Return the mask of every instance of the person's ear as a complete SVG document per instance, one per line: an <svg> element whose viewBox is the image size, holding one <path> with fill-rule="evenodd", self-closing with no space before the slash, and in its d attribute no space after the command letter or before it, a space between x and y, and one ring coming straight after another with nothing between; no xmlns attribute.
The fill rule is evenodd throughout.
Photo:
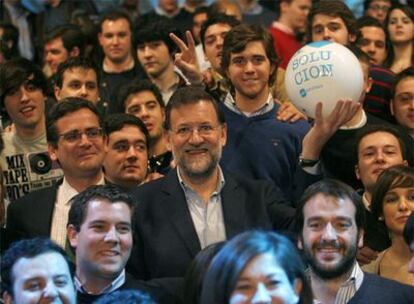
<svg viewBox="0 0 414 304"><path fill-rule="evenodd" d="M73 47L69 54L71 58L72 57L75 57L80 56L80 51L79 47L75 46L76 47Z"/></svg>
<svg viewBox="0 0 414 304"><path fill-rule="evenodd" d="M76 229L74 225L69 224L67 227L67 235L69 242L71 246L71 247L76 248L77 246L78 241L77 239L78 235L78 231Z"/></svg>
<svg viewBox="0 0 414 304"><path fill-rule="evenodd" d="M300 278L296 278L294 282L294 287L296 298L294 299L294 303L299 303L300 299L300 295L302 291L303 287L303 283L301 279Z"/></svg>
<svg viewBox="0 0 414 304"><path fill-rule="evenodd" d="M356 176L359 181L360 179L360 173L358 165L355 165L354 170Z"/></svg>
<svg viewBox="0 0 414 304"><path fill-rule="evenodd" d="M361 229L358 234L358 248L362 248L364 244L364 231L365 230Z"/></svg>

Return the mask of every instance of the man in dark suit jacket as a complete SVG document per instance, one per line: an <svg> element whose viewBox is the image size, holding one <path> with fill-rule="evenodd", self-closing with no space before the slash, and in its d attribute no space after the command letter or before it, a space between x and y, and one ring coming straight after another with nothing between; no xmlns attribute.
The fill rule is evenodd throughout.
<svg viewBox="0 0 414 304"><path fill-rule="evenodd" d="M104 183L104 179L102 171L102 166L104 155L104 137L102 131L102 123L97 109L93 104L85 100L77 98L67 98L55 105L51 110L47 118L47 137L49 152L52 160L59 162L64 174L64 179L59 183L48 188L33 192L20 199L13 202L8 206L6 229L9 242L22 238L29 238L39 236L50 237L60 245L65 247L66 237L66 220L71 198L91 185Z"/></svg>
<svg viewBox="0 0 414 304"><path fill-rule="evenodd" d="M134 249L129 262L129 269L132 274L143 279L183 276L189 264L198 252L210 244L225 240L243 231L250 229L284 229L289 227L294 214L293 209L284 203L281 192L265 181L254 181L239 177L234 177L221 170L218 164L223 146L226 141L226 126L223 115L212 97L199 88L187 87L176 91L167 106L165 127L168 131L168 140L173 152L177 165L177 169L169 173L166 177L144 185L132 193L136 198L137 202L135 213L135 232Z"/></svg>

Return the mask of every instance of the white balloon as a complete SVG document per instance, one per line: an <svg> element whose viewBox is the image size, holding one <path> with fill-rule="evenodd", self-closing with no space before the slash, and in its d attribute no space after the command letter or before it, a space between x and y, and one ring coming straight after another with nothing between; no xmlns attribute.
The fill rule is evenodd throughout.
<svg viewBox="0 0 414 304"><path fill-rule="evenodd" d="M322 115L325 117L329 115L335 106L337 101L341 99L349 99L358 102L362 93L363 87L363 73L360 63L356 57L349 49L344 46L334 42L324 41L318 41L306 45L296 52L289 62L286 70L285 79L285 86L289 97L296 107L310 117L314 117L316 104L322 101L323 105L323 111Z"/></svg>

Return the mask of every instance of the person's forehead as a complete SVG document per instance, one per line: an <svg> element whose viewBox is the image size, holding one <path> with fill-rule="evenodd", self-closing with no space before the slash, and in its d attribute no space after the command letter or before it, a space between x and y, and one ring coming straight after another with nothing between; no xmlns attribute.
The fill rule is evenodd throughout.
<svg viewBox="0 0 414 304"><path fill-rule="evenodd" d="M81 108L81 109L71 112L70 112L63 116L58 119L56 124L58 127L64 128L64 127L67 123L78 122L79 122L79 117L80 115L85 116L89 116L87 120L81 123L86 123L92 126L96 126L99 127L99 119L96 113L95 113L88 108Z"/></svg>
<svg viewBox="0 0 414 304"><path fill-rule="evenodd" d="M375 36L376 39L379 39L378 38L384 42L385 42L385 32L383 28L375 26L365 26L360 28L360 30L363 37L364 38Z"/></svg>
<svg viewBox="0 0 414 304"><path fill-rule="evenodd" d="M414 92L414 76L409 76L399 80L395 88L395 95L396 95L402 91L406 92L404 91Z"/></svg>
<svg viewBox="0 0 414 304"><path fill-rule="evenodd" d="M373 4L377 5L380 4L382 5L387 4L391 5L391 1L389 0L372 0L370 4L371 5L375 5Z"/></svg>
<svg viewBox="0 0 414 304"><path fill-rule="evenodd" d="M205 36L207 37L207 36L220 34L224 32L227 32L231 30L231 26L225 23L216 23L209 26L208 27L205 32Z"/></svg>
<svg viewBox="0 0 414 304"><path fill-rule="evenodd" d="M252 41L247 43L242 51L237 53L235 52L230 52L231 56L235 56L247 54L245 55L264 55L266 58L267 56L264 44L264 42L260 40L256 40L258 41Z"/></svg>
<svg viewBox="0 0 414 304"><path fill-rule="evenodd" d="M111 222L119 220L119 215L122 215L122 220L126 222L131 222L131 210L129 206L126 202L122 201L117 201L111 202L107 199L103 198L93 198L87 202L87 206L85 215L83 223L94 221L106 221ZM115 219L114 214L118 215Z"/></svg>
<svg viewBox="0 0 414 304"><path fill-rule="evenodd" d="M97 79L97 75L95 70L91 68L76 67L72 67L65 70L63 74L63 80L64 82L65 78L69 78L74 79L72 78L77 78L82 81L83 80L85 80L85 76L93 76L93 77L96 83Z"/></svg>
<svg viewBox="0 0 414 304"><path fill-rule="evenodd" d="M50 274L57 275L63 275L68 274L69 269L66 261L62 255L58 252L50 251L51 252L46 252L33 257L23 257L17 260L13 266L12 270L13 272L14 280L20 279L18 280L26 281L34 278L45 277L49 276Z"/></svg>
<svg viewBox="0 0 414 304"><path fill-rule="evenodd" d="M144 91L135 92L128 95L127 101L127 105L138 104L144 104L150 101L157 101L156 98L155 94L152 91L148 90L142 90Z"/></svg>
<svg viewBox="0 0 414 304"><path fill-rule="evenodd" d="M200 119L206 121L218 121L218 117L215 109L211 101L201 100L194 103L187 104L183 104L178 107L171 109L171 124L185 123L200 122Z"/></svg>
<svg viewBox="0 0 414 304"><path fill-rule="evenodd" d="M331 15L320 13L313 16L312 23L313 26L321 24L326 25L324 24L335 23L340 24L345 26L345 22L344 21L340 16L336 15Z"/></svg>
<svg viewBox="0 0 414 304"><path fill-rule="evenodd" d="M379 132L374 132L366 135L360 140L359 147L359 151L369 147L391 146L400 147L398 139L391 133L384 131L377 131Z"/></svg>
<svg viewBox="0 0 414 304"><path fill-rule="evenodd" d="M318 193L313 196L306 202L304 206L303 213L305 219L310 218L335 218L339 217L342 218L346 217L355 218L356 210L355 206L351 199L347 197L336 197L326 194Z"/></svg>
<svg viewBox="0 0 414 304"><path fill-rule="evenodd" d="M63 42L61 36L54 38L45 43L45 49L49 49L53 48L64 47Z"/></svg>
<svg viewBox="0 0 414 304"><path fill-rule="evenodd" d="M102 32L111 32L116 30L129 31L129 23L127 19L123 18L118 18L120 19L112 20L108 20L110 19L105 20L102 24Z"/></svg>
<svg viewBox="0 0 414 304"><path fill-rule="evenodd" d="M133 139L134 140L144 140L145 142L145 137L144 133L140 130L138 126L130 124L125 124L121 129L110 133L108 137L109 141L114 141L129 140Z"/></svg>

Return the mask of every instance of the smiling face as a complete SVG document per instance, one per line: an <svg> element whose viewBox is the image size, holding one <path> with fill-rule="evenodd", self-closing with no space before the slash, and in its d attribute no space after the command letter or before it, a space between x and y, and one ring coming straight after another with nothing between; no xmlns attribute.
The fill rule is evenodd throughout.
<svg viewBox="0 0 414 304"><path fill-rule="evenodd" d="M390 41L394 44L412 42L414 38L414 22L402 10L398 9L393 9L390 13L388 21L387 27L389 34Z"/></svg>
<svg viewBox="0 0 414 304"><path fill-rule="evenodd" d="M148 153L146 140L145 136L138 127L131 125L125 125L122 129L113 132L108 135L106 149L107 152L104 161L105 175L113 183L127 188L136 186L143 182L146 176L147 172Z"/></svg>
<svg viewBox="0 0 414 304"><path fill-rule="evenodd" d="M207 59L210 63L212 67L216 72L220 72L221 60L222 55L224 38L227 32L231 31L231 26L227 24L221 23L217 23L219 24L214 24L208 27L205 32L204 41L204 49L205 55Z"/></svg>
<svg viewBox="0 0 414 304"><path fill-rule="evenodd" d="M155 140L160 138L163 134L163 123L165 118L164 110L160 105L156 99L155 95L150 91L143 91L129 95L125 103L125 112L129 114L133 115L141 119L144 123L149 133L151 139Z"/></svg>
<svg viewBox="0 0 414 304"><path fill-rule="evenodd" d="M401 236L409 216L414 210L414 187L405 188L397 187L395 188L391 188L385 195L383 201L382 208L383 215L387 228L392 234Z"/></svg>
<svg viewBox="0 0 414 304"><path fill-rule="evenodd" d="M363 137L358 146L358 163L356 167L356 172L357 178L361 180L366 191L371 192L381 172L389 167L394 165L406 163L403 159L400 145L398 139L390 133L386 132L374 132Z"/></svg>
<svg viewBox="0 0 414 304"><path fill-rule="evenodd" d="M325 279L334 278L341 276L351 270L355 262L357 247L362 245L362 233L358 231L355 219L356 209L353 203L347 198L337 198L319 193L307 200L303 210L304 224L299 246L303 250L306 257L311 266L313 272L318 276Z"/></svg>
<svg viewBox="0 0 414 304"><path fill-rule="evenodd" d="M234 304L263 303L269 303L276 304L280 303L289 304L294 304L298 303L299 299L298 295L300 291L299 284L295 284L296 286L290 282L285 271L277 264L273 255L267 253L256 256L248 263L241 273L234 290L231 295L229 303Z"/></svg>
<svg viewBox="0 0 414 304"><path fill-rule="evenodd" d="M269 90L269 79L275 68L274 64L271 64L267 56L263 43L260 41L254 41L248 43L243 51L239 53L231 53L229 66L227 72L227 76L236 90L236 99L240 96L250 99L257 99L264 100L267 98Z"/></svg>
<svg viewBox="0 0 414 304"><path fill-rule="evenodd" d="M156 41L148 42L138 45L137 50L137 55L140 62L142 66L148 75L152 78L157 78L164 74L168 69L173 70L173 60L169 53L169 50L166 44L163 41L160 40Z"/></svg>
<svg viewBox="0 0 414 304"><path fill-rule="evenodd" d="M94 199L88 202L87 210L85 212L85 218L78 231L72 226L68 226L68 236L72 247L76 247L76 273L80 280L88 285L92 285L94 280L98 279L110 282L118 276L124 268L131 252L132 244L131 219L131 210L127 204L123 202L110 202L103 199Z"/></svg>
<svg viewBox="0 0 414 304"><path fill-rule="evenodd" d="M340 17L336 17L322 14L317 14L313 17L311 29L312 41L313 42L325 40L338 43L343 45L347 45L351 42L355 41L355 36L349 33L347 28L344 22Z"/></svg>
<svg viewBox="0 0 414 304"><path fill-rule="evenodd" d="M115 20L105 20L102 24L101 31L98 36L99 42L107 59L115 63L122 63L127 60L131 53L131 33L129 25L128 20L123 18Z"/></svg>
<svg viewBox="0 0 414 304"><path fill-rule="evenodd" d="M73 142L68 141L62 137L59 138L56 148L49 144L49 152L51 157L54 161L58 160L61 167L64 172L65 177L76 178L95 177L100 173L104 157L104 138L102 135L92 138L88 138L86 134L82 134L80 139ZM93 129L100 128L98 117L90 110L85 108L68 114L57 120L56 124L57 134L60 135L75 131L84 132Z"/></svg>
<svg viewBox="0 0 414 304"><path fill-rule="evenodd" d="M36 304L55 303L76 304L76 294L72 279L67 262L62 255L56 252L47 252L31 258L21 258L13 265L12 272L12 277L14 278L13 287L14 298L12 302L22 304Z"/></svg>
<svg viewBox="0 0 414 304"><path fill-rule="evenodd" d="M405 128L412 134L414 133L414 77L408 77L401 80L396 86L395 91L394 97L391 103L391 111L398 123Z"/></svg>
<svg viewBox="0 0 414 304"><path fill-rule="evenodd" d="M54 90L56 99L60 100L67 97L79 97L90 101L96 105L98 103L99 97L97 78L96 72L92 69L86 69L79 67L73 67L75 68L68 69L63 73L62 82L62 87L55 86Z"/></svg>
<svg viewBox="0 0 414 304"><path fill-rule="evenodd" d="M45 97L41 89L38 88L31 84L30 79L25 82L14 92L5 96L4 103L6 110L14 124L17 130L22 129L26 129L30 130L35 129L41 124L45 124L44 110L45 102Z"/></svg>
<svg viewBox="0 0 414 304"><path fill-rule="evenodd" d="M182 174L183 179L191 179L191 177L208 178L216 171L218 163L221 157L222 149L226 141L226 134L227 130L225 125L220 125L218 118L213 105L207 101L200 101L193 104L184 105L178 108L172 109L170 116L171 128L168 133L168 140L175 160ZM187 135L187 129L198 129L192 130Z"/></svg>

